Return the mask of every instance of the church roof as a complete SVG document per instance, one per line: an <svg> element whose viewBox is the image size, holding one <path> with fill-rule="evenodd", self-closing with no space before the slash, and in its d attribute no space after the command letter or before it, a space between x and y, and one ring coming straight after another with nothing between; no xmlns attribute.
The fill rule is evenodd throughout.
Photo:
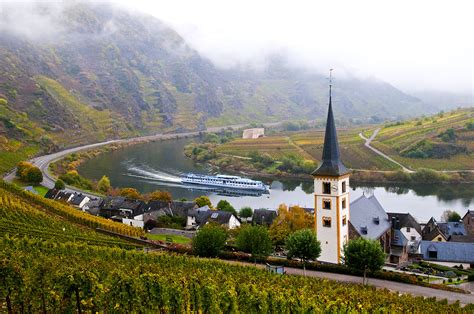
<svg viewBox="0 0 474 314"><path fill-rule="evenodd" d="M340 176L346 174L350 172L350 170L344 166L340 157L340 153L337 136L332 107L331 90L331 86L330 84L329 105L325 134L324 145L323 149L322 162L318 168L312 173L313 175L324 176Z"/></svg>

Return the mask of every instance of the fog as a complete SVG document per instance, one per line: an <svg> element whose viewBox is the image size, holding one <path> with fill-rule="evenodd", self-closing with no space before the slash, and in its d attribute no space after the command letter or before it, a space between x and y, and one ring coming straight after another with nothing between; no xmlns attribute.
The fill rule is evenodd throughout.
<svg viewBox="0 0 474 314"><path fill-rule="evenodd" d="M471 32L474 28L472 16L473 8L469 0L461 0L456 2L419 0L377 1L362 0L356 1L307 1L295 0L289 1L245 0L233 1L189 0L155 1L136 0L132 1L116 0L112 2L132 11L136 11L152 15L160 19L177 31L192 47L221 67L244 65L260 68L265 65L268 55L283 55L294 65L327 73L328 68L335 68L337 75L347 74L382 79L405 91L446 91L473 95L474 89L474 43ZM40 34L53 34L60 29L51 16L41 14L31 8L31 2L22 2L22 9L6 22L0 22L0 27L9 31L24 34L32 38L41 38ZM62 1L47 1L58 9L52 12L53 17L61 12ZM0 6L12 5L4 1ZM52 31L45 32L48 26Z"/></svg>

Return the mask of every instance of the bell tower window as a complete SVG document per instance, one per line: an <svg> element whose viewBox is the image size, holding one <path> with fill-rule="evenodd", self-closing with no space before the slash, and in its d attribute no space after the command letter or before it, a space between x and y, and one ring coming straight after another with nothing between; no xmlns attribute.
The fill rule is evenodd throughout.
<svg viewBox="0 0 474 314"><path fill-rule="evenodd" d="M346 181L343 181L342 184L342 193L345 193L346 191Z"/></svg>
<svg viewBox="0 0 474 314"><path fill-rule="evenodd" d="M323 182L323 194L331 194L331 183L329 182Z"/></svg>
<svg viewBox="0 0 474 314"><path fill-rule="evenodd" d="M322 205L323 209L331 209L331 200L329 199L323 199Z"/></svg>
<svg viewBox="0 0 474 314"><path fill-rule="evenodd" d="M326 227L330 228L331 226L331 218L329 217L322 217L323 227Z"/></svg>

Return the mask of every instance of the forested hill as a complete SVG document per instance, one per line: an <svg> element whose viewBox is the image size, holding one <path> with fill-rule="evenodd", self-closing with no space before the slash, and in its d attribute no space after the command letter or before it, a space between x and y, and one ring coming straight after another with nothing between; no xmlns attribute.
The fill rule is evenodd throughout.
<svg viewBox="0 0 474 314"><path fill-rule="evenodd" d="M0 145L7 147L6 140L30 140L50 150L58 146L74 145L111 138L164 131L197 129L212 125L226 125L236 123L309 118L316 119L325 115L327 99L327 82L324 76L306 70L288 67L284 57L274 57L264 71L254 71L247 68L221 69L187 45L181 36L160 21L149 16L133 14L106 4L95 5L90 3L73 2L58 9L47 4L38 4L34 11L39 22L31 26L19 25L17 16L22 8L14 4L4 5L0 17L0 96ZM369 121L403 117L427 112L435 109L381 81L352 78L340 78L334 91L335 110L337 118L358 121Z"/></svg>

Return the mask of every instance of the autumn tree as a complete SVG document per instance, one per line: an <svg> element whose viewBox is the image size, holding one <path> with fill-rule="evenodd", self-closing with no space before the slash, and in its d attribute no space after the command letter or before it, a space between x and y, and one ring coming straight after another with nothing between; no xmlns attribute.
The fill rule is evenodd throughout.
<svg viewBox="0 0 474 314"><path fill-rule="evenodd" d="M293 206L289 208L284 204L281 204L278 209L278 216L274 220L269 230L270 237L275 245L284 245L287 238L290 234L300 229L313 228L313 219L312 215L308 213L302 208L298 206Z"/></svg>
<svg viewBox="0 0 474 314"><path fill-rule="evenodd" d="M97 187L98 191L105 193L111 188L111 184L109 179L107 176L103 175L101 179L98 182Z"/></svg>
<svg viewBox="0 0 474 314"><path fill-rule="evenodd" d="M136 189L132 188L122 188L120 191L120 196L121 196L125 197L129 199L133 199L137 200L141 198L141 195Z"/></svg>
<svg viewBox="0 0 474 314"><path fill-rule="evenodd" d="M209 208L212 208L212 204L209 198L210 197L205 196L201 196L197 198L194 201L197 205L199 207L209 206Z"/></svg>
<svg viewBox="0 0 474 314"><path fill-rule="evenodd" d="M152 201L158 201L156 200L169 202L173 200L171 193L167 191L164 191L156 190L149 195L149 200Z"/></svg>

